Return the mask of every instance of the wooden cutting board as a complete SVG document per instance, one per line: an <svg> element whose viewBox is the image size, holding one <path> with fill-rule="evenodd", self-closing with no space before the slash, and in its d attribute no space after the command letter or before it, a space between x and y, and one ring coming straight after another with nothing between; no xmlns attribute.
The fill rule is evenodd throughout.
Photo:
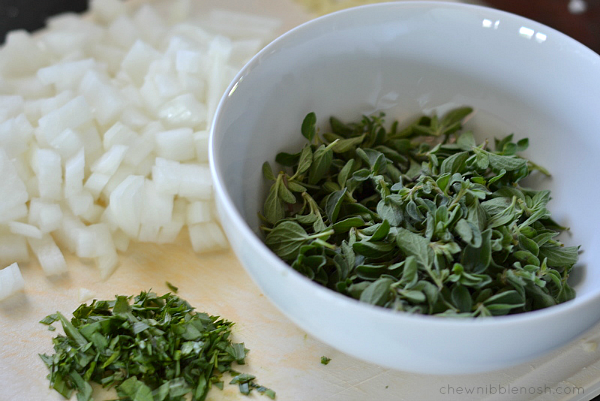
<svg viewBox="0 0 600 401"><path fill-rule="evenodd" d="M65 277L46 278L36 261L20 265L26 284L24 293L0 303L0 401L50 401L63 399L58 393L48 388L47 371L38 354L52 352L51 340L56 334L37 322L47 315L59 311L69 316L80 303L79 294L81 287L92 291L97 299L112 299L116 295L134 295L150 289L160 294L170 291L164 282L169 281L179 288L179 295L199 310L234 321L234 341L243 343L251 350L246 365L238 369L257 375L257 382L276 391L278 400L302 401L435 400L533 400L546 401L569 400L589 400L600 375L600 352L595 348L600 336L600 327L596 327L583 337L546 358L508 370L469 376L431 376L395 371L354 359L316 340L298 328L271 304L249 277L231 252L197 255L190 248L186 234L182 235L175 244L159 246L152 244L132 244L127 253L121 256L120 267L108 280L102 281L97 270L71 255L66 255L69 271ZM312 17L291 0L230 0L219 2L219 7L279 17L283 20L282 32ZM483 393L469 395L463 390L481 388L491 390L493 386L522 386L525 390L541 386L550 388L543 394L520 394L511 396ZM207 400L269 400L258 394L243 396L233 384L222 391L214 388ZM107 394L98 389L96 399L115 397L114 393ZM214 6L215 2L195 0L203 7ZM583 390L583 398L574 398L575 387ZM320 364L321 356L332 358L328 365Z"/></svg>

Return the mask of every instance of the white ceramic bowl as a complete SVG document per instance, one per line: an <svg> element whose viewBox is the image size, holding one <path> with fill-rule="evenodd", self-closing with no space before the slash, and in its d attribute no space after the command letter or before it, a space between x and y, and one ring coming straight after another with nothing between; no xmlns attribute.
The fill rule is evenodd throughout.
<svg viewBox="0 0 600 401"><path fill-rule="evenodd" d="M276 39L248 63L231 85L219 105L211 134L210 154L221 221L233 248L252 278L277 307L305 331L337 349L367 361L402 370L439 374L475 373L507 367L537 358L581 335L600 319L600 271L599 252L600 194L597 176L600 166L600 57L584 46L547 26L494 9L454 3L424 2L401 2L366 6L339 12L309 22ZM554 176L541 184L552 191L553 200L549 206L556 220L571 227L573 234L563 239L570 245L581 244L584 251L571 277L578 294L576 300L540 311L495 318L466 320L404 314L362 304L313 283L286 265L265 246L257 234L257 212L262 209L266 188L260 171L263 161L273 161L277 152L298 150L303 142L299 128L304 116L313 110L322 124L332 115L353 122L361 115L385 111L389 122L435 111L439 113L460 105L472 105L477 111L468 126L490 138L514 132L517 137L530 137L530 151L525 155L550 169Z"/></svg>

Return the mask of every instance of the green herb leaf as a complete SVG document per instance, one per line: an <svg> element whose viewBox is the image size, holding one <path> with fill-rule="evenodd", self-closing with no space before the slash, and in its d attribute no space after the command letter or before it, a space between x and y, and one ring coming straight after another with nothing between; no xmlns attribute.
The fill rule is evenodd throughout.
<svg viewBox="0 0 600 401"><path fill-rule="evenodd" d="M174 285L167 281L166 282L167 287L174 293L177 293L178 291L178 287L174 286Z"/></svg>
<svg viewBox="0 0 600 401"><path fill-rule="evenodd" d="M289 204L295 204L297 200L295 196L287 187L283 180L284 179L279 179L275 182L279 185L277 192L280 199Z"/></svg>
<svg viewBox="0 0 600 401"><path fill-rule="evenodd" d="M461 173L465 168L465 163L469 156L469 152L459 152L445 159L442 163L440 170L440 174L450 174Z"/></svg>
<svg viewBox="0 0 600 401"><path fill-rule="evenodd" d="M354 216L356 217L351 217L337 222L333 224L333 228L336 233L344 233L348 232L351 228L355 228L364 226L365 222L362 217L358 216Z"/></svg>
<svg viewBox="0 0 600 401"><path fill-rule="evenodd" d="M312 143L314 138L316 134L316 114L313 112L307 114L303 121L301 129L302 134L307 140L308 138L309 143Z"/></svg>
<svg viewBox="0 0 600 401"><path fill-rule="evenodd" d="M430 241L426 238L417 234L413 233L406 229L400 228L396 236L396 240L399 247L407 256L413 256L418 263L424 268L428 268L433 262L434 255L433 250L430 246Z"/></svg>
<svg viewBox="0 0 600 401"><path fill-rule="evenodd" d="M313 156L313 162L309 169L309 175L308 184L313 185L317 184L325 175L328 171L332 163L333 159L333 152L330 147L325 147L325 145L321 145L315 152Z"/></svg>
<svg viewBox="0 0 600 401"><path fill-rule="evenodd" d="M345 187L344 189L331 193L326 199L325 211L328 218L331 224L334 224L337 220L338 215L347 190Z"/></svg>
<svg viewBox="0 0 600 401"><path fill-rule="evenodd" d="M272 185L264 205L263 211L265 218L269 223L274 224L285 217L285 210L284 203L279 194L280 189L282 184L280 178L278 177L276 182Z"/></svg>
<svg viewBox="0 0 600 401"><path fill-rule="evenodd" d="M572 247L550 246L546 246L546 245L539 248L539 254L541 258L546 258L549 266L560 267L565 267L569 268L574 265L577 261L578 257L578 253L579 247L571 246Z"/></svg>
<svg viewBox="0 0 600 401"><path fill-rule="evenodd" d="M264 162L262 168L263 175L265 179L273 181L276 179L272 169L269 163L268 162Z"/></svg>
<svg viewBox="0 0 600 401"><path fill-rule="evenodd" d="M365 288L360 297L360 301L374 305L382 306L389 300L390 296L390 290L393 280L386 278L380 278Z"/></svg>
<svg viewBox="0 0 600 401"><path fill-rule="evenodd" d="M508 171L506 172L512 171L519 170L527 165L527 160L517 157L498 155L493 152L488 153L489 162L492 167L498 171L503 170Z"/></svg>
<svg viewBox="0 0 600 401"><path fill-rule="evenodd" d="M303 149L300 155L298 166L296 172L296 174L301 174L305 172L309 169L311 164L313 160L313 155L311 147L307 144Z"/></svg>

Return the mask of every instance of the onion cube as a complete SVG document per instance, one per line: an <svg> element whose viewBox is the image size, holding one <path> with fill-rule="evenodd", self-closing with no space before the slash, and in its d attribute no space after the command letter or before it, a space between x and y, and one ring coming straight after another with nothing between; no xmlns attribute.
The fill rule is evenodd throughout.
<svg viewBox="0 0 600 401"><path fill-rule="evenodd" d="M96 296L94 292L86 288L80 287L78 293L78 302L83 303L93 299Z"/></svg>
<svg viewBox="0 0 600 401"><path fill-rule="evenodd" d="M91 14L94 20L105 24L109 23L113 21L118 17L126 14L127 10L125 3L119 0L91 0L90 4Z"/></svg>
<svg viewBox="0 0 600 401"><path fill-rule="evenodd" d="M219 225L213 222L209 223L197 224L188 226L190 239L194 251L199 253L220 250L228 248L228 242Z"/></svg>
<svg viewBox="0 0 600 401"><path fill-rule="evenodd" d="M101 277L104 281L111 275L118 266L119 261L117 252L114 250L109 253L95 258L96 265L100 272Z"/></svg>
<svg viewBox="0 0 600 401"><path fill-rule="evenodd" d="M147 4L143 4L137 11L133 17L133 20L142 38L152 44L157 44L164 35L167 29L165 22L155 8Z"/></svg>
<svg viewBox="0 0 600 401"><path fill-rule="evenodd" d="M210 222L213 218L212 213L211 206L210 202L206 201L194 201L189 203L187 209L186 223L189 225L192 225L200 223L205 223Z"/></svg>
<svg viewBox="0 0 600 401"><path fill-rule="evenodd" d="M76 253L78 257L85 258L94 258L113 253L115 248L111 234L108 225L104 223L100 223L91 225L78 229L76 235Z"/></svg>
<svg viewBox="0 0 600 401"><path fill-rule="evenodd" d="M144 182L145 180L143 176L132 175L128 177L114 189L110 196L109 207L119 227L124 232L130 236L136 238L138 237L142 210L142 205L144 197Z"/></svg>
<svg viewBox="0 0 600 401"><path fill-rule="evenodd" d="M128 149L128 146L122 145L113 145L110 149L99 158L91 167L91 171L94 173L99 173L104 174L110 177L116 172L124 158L126 153Z"/></svg>
<svg viewBox="0 0 600 401"><path fill-rule="evenodd" d="M40 68L48 64L50 60L49 55L40 48L30 34L23 30L8 32L4 45L0 50L0 73L4 76L22 76L35 73Z"/></svg>
<svg viewBox="0 0 600 401"><path fill-rule="evenodd" d="M34 130L24 114L19 114L17 117L9 119L1 123L0 124L0 147L5 150L7 154L11 159L23 154L29 148L29 141L33 135Z"/></svg>
<svg viewBox="0 0 600 401"><path fill-rule="evenodd" d="M39 228L33 225L20 222L13 221L8 223L9 229L14 234L25 236L24 237L42 239L42 233Z"/></svg>
<svg viewBox="0 0 600 401"><path fill-rule="evenodd" d="M125 106L125 102L122 99L119 90L110 84L109 80L96 71L90 70L83 76L79 89L80 93L83 94L86 100L94 110L94 114L96 121L102 125L113 123L118 117Z"/></svg>
<svg viewBox="0 0 600 401"><path fill-rule="evenodd" d="M81 192L83 188L83 181L85 173L85 154L83 149L80 149L80 151L66 162L65 167L65 181L64 196L68 198Z"/></svg>
<svg viewBox="0 0 600 401"><path fill-rule="evenodd" d="M115 145L124 145L129 146L138 138L138 134L120 121L117 122L106 131L103 136L103 146L105 150L109 150Z"/></svg>
<svg viewBox="0 0 600 401"><path fill-rule="evenodd" d="M197 101L193 94L188 93L179 96L165 103L158 111L158 115L165 124L172 127L196 127L207 121L206 116L206 106L203 104Z"/></svg>
<svg viewBox="0 0 600 401"><path fill-rule="evenodd" d="M83 149L83 143L78 133L73 130L68 128L49 141L49 145L60 155L62 159L66 159L73 156L81 149Z"/></svg>
<svg viewBox="0 0 600 401"><path fill-rule="evenodd" d="M67 202L72 213L76 216L81 216L85 215L93 208L94 204L94 199L92 195L88 192L84 190L77 194L73 194L67 198Z"/></svg>
<svg viewBox="0 0 600 401"><path fill-rule="evenodd" d="M201 70L203 65L203 61L201 53L197 51L189 50L179 50L176 54L176 62L175 66L177 71L188 73L197 73Z"/></svg>
<svg viewBox="0 0 600 401"><path fill-rule="evenodd" d="M25 184L19 176L15 167L4 150L0 148L0 178L0 194L3 194L0 198L0 222L13 220L22 208L29 197Z"/></svg>
<svg viewBox="0 0 600 401"><path fill-rule="evenodd" d="M160 132L155 135L156 143L156 149L158 156L172 160L183 161L194 159L195 151L193 131L191 128L180 128L172 130Z"/></svg>
<svg viewBox="0 0 600 401"><path fill-rule="evenodd" d="M37 77L43 84L48 85L52 84L56 85L57 90L61 91L69 89L74 90L77 86L86 72L96 64L94 60L90 58L85 59L55 64L42 68L37 71Z"/></svg>
<svg viewBox="0 0 600 401"><path fill-rule="evenodd" d="M49 142L55 137L68 128L75 129L86 123L90 122L93 117L89 105L83 96L78 96L57 109L48 113L38 120L39 127Z"/></svg>
<svg viewBox="0 0 600 401"><path fill-rule="evenodd" d="M67 249L70 253L75 253L76 249L76 234L78 229L85 227L85 224L77 217L72 214L69 209L65 208L63 211L63 218L60 227L52 233L61 247Z"/></svg>
<svg viewBox="0 0 600 401"><path fill-rule="evenodd" d="M21 274L19 267L17 263L14 263L0 270L0 300L3 300L20 291L24 289L24 280Z"/></svg>
<svg viewBox="0 0 600 401"><path fill-rule="evenodd" d="M20 114L24 111L24 100L22 96L18 95L0 95L0 122L3 122Z"/></svg>
<svg viewBox="0 0 600 401"><path fill-rule="evenodd" d="M172 219L174 197L170 194L159 193L156 189L155 183L153 181L146 179L144 185L144 196L141 209L140 222L147 225L161 226L169 223Z"/></svg>
<svg viewBox="0 0 600 401"><path fill-rule="evenodd" d="M59 228L61 224L63 216L62 210L58 204L54 203L46 202L38 198L35 198L31 200L29 207L29 223L38 227L42 233L47 233L55 230Z"/></svg>
<svg viewBox="0 0 600 401"><path fill-rule="evenodd" d="M141 86L151 63L161 57L161 53L148 44L138 39L133 45L123 60L121 66L130 79L138 86Z"/></svg>
<svg viewBox="0 0 600 401"><path fill-rule="evenodd" d="M35 153L35 159L33 166L38 178L38 188L40 197L44 199L55 200L60 200L62 197L62 173L61 158L59 154L52 150L48 149L37 149Z"/></svg>
<svg viewBox="0 0 600 401"><path fill-rule="evenodd" d="M28 243L36 256L43 270L46 275L55 275L62 274L67 272L67 267L66 262L62 253L56 244L54 240L49 234L45 234L41 239L28 238Z"/></svg>
<svg viewBox="0 0 600 401"><path fill-rule="evenodd" d="M210 199L212 195L212 180L208 165L190 164L183 164L157 157L156 164L152 170L152 176L158 192L185 197L192 199Z"/></svg>
<svg viewBox="0 0 600 401"><path fill-rule="evenodd" d="M94 200L98 199L103 189L111 178L111 176L106 174L100 173L92 173L86 181L84 185L84 189L88 191L93 196Z"/></svg>

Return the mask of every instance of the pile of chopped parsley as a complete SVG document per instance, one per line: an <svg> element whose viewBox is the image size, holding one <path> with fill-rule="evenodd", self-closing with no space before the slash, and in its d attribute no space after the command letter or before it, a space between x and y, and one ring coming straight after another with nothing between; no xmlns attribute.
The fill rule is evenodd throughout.
<svg viewBox="0 0 600 401"><path fill-rule="evenodd" d="M93 400L91 382L95 382L107 388L115 388L120 400L143 401L169 401L184 400L189 393L194 401L204 400L212 387L224 388L223 374L228 373L233 377L229 384L238 384L241 393L248 395L253 389L274 400L276 392L255 383L253 375L237 372L231 368L234 362L243 366L248 352L243 343L234 343L230 340L232 323L215 316L197 312L183 299L170 293L160 296L152 292L142 292L130 302L132 297L118 296L112 301L95 301L82 305L74 312L71 321L59 312L48 316L40 322L49 325L60 320L65 334L54 337L54 355L40 355L49 370L50 387L68 399L76 391L78 401Z"/></svg>

